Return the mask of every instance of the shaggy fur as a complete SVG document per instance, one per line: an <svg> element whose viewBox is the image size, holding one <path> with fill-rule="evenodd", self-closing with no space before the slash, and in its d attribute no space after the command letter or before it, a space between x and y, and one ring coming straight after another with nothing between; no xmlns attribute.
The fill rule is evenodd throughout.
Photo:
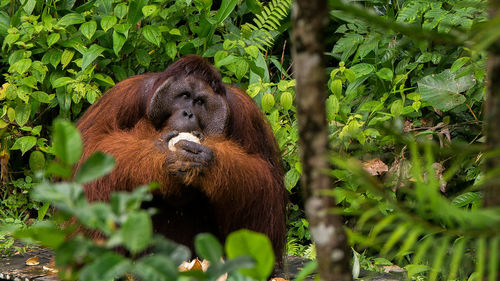
<svg viewBox="0 0 500 281"><path fill-rule="evenodd" d="M263 115L250 97L244 91L223 84L218 73L213 66L197 56L189 56L176 62L164 72L140 75L122 81L107 92L97 103L90 107L78 123L84 142L84 160L96 151L102 151L116 157L116 169L109 175L85 186L87 198L92 201L108 200L111 192L119 190L132 190L137 186L154 182L160 183L161 188L155 191L154 198L150 205L158 209L159 213L153 217L155 231L163 234L169 238L192 247L194 235L201 232L212 232L222 241L230 232L245 228L266 234L272 242L278 261L282 253L285 236L285 218L286 192L278 147L271 130ZM230 108L229 116L224 135L202 139L202 144L212 149L213 159L204 173L192 172L185 182L169 172L176 169L167 160L173 152L158 147L157 143L168 128L156 128L146 115L147 107L156 88L172 75L185 76L192 75L207 82L216 94L224 96Z"/></svg>

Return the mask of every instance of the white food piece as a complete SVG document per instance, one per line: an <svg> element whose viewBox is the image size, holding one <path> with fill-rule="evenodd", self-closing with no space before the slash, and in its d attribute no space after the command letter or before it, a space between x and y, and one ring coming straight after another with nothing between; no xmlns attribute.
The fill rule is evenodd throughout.
<svg viewBox="0 0 500 281"><path fill-rule="evenodd" d="M169 140L168 145L168 149L172 151L176 151L176 149L175 144L180 141L183 140L185 140L197 143L199 144L200 142L199 138L190 133L185 132L181 132L180 134L175 137Z"/></svg>

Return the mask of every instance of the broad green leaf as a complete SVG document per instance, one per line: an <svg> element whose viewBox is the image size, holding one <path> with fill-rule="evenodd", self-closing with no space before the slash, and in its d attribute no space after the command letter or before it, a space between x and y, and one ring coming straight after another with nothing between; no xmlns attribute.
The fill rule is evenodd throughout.
<svg viewBox="0 0 500 281"><path fill-rule="evenodd" d="M138 23L142 18L143 17L142 8L149 2L146 0L133 0L129 2L129 10L128 14L127 21L129 24L134 25Z"/></svg>
<svg viewBox="0 0 500 281"><path fill-rule="evenodd" d="M375 67L371 64L365 63L362 63L352 66L350 69L355 72L357 77L365 76L366 75L375 72Z"/></svg>
<svg viewBox="0 0 500 281"><path fill-rule="evenodd" d="M215 24L218 24L224 21L231 13L234 9L236 5L238 2L238 0L222 0L222 2L219 9L214 17Z"/></svg>
<svg viewBox="0 0 500 281"><path fill-rule="evenodd" d="M24 2L23 9L26 13L27 15L31 15L34 9L36 4L36 0L25 0Z"/></svg>
<svg viewBox="0 0 500 281"><path fill-rule="evenodd" d="M93 19L92 21L86 22L81 25L79 30L87 39L91 40L91 39L95 32L97 28L97 24Z"/></svg>
<svg viewBox="0 0 500 281"><path fill-rule="evenodd" d="M24 126L29 119L31 112L31 104L21 103L17 105L15 109L15 120L19 126Z"/></svg>
<svg viewBox="0 0 500 281"><path fill-rule="evenodd" d="M45 166L45 157L43 153L41 151L35 150L30 155L29 162L29 166L31 170L31 171L36 172L42 170Z"/></svg>
<svg viewBox="0 0 500 281"><path fill-rule="evenodd" d="M47 43L48 47L49 47L58 42L60 38L60 34L58 33L53 33L48 36L47 37Z"/></svg>
<svg viewBox="0 0 500 281"><path fill-rule="evenodd" d="M162 37L161 34L160 30L158 26L150 25L143 27L142 29L142 33L146 40L154 44L159 47L161 42Z"/></svg>
<svg viewBox="0 0 500 281"><path fill-rule="evenodd" d="M9 72L14 73L12 72L17 72L20 74L24 74L30 67L32 63L31 59L27 58L28 59L23 59L19 60L9 67Z"/></svg>
<svg viewBox="0 0 500 281"><path fill-rule="evenodd" d="M102 47L96 44L94 44L84 52L86 53L83 53L82 64L82 70L85 70L105 49Z"/></svg>
<svg viewBox="0 0 500 281"><path fill-rule="evenodd" d="M326 109L327 121L329 122L333 121L340 108L340 104L338 99L335 95L331 95L327 98L326 103Z"/></svg>
<svg viewBox="0 0 500 281"><path fill-rule="evenodd" d="M146 67L149 67L151 60L151 58L147 51L143 49L136 49L135 51L135 55L138 62L142 65Z"/></svg>
<svg viewBox="0 0 500 281"><path fill-rule="evenodd" d="M284 110L287 111L291 109L293 102L293 98L291 93L289 92L283 92L281 95L280 99L280 103Z"/></svg>
<svg viewBox="0 0 500 281"><path fill-rule="evenodd" d="M90 182L108 174L112 171L115 165L115 161L113 157L109 155L105 154L101 152L97 152L89 157L85 162L79 169L75 179L77 183L82 183L82 184Z"/></svg>
<svg viewBox="0 0 500 281"><path fill-rule="evenodd" d="M462 57L458 59L451 65L450 72L453 73L455 72L467 63L470 59L470 57Z"/></svg>
<svg viewBox="0 0 500 281"><path fill-rule="evenodd" d="M49 247L54 249L59 247L65 240L65 234L54 222L50 221L38 221L32 225L21 230L16 232L14 236L18 239L29 238L36 241L40 242L44 246Z"/></svg>
<svg viewBox="0 0 500 281"><path fill-rule="evenodd" d="M252 46L245 47L244 51L248 54L253 58L257 58L258 54L259 54L259 50L257 46L251 45Z"/></svg>
<svg viewBox="0 0 500 281"><path fill-rule="evenodd" d="M97 256L97 259L92 262L81 269L78 279L82 281L109 280L114 280L119 277L123 277L132 267L131 262L123 257L113 252L108 252L101 256Z"/></svg>
<svg viewBox="0 0 500 281"><path fill-rule="evenodd" d="M75 81L73 78L67 77L60 77L52 82L52 84L53 88L57 88L62 87L66 85Z"/></svg>
<svg viewBox="0 0 500 281"><path fill-rule="evenodd" d="M392 81L393 77L393 71L388 68L383 68L376 72L376 75L382 79L389 81Z"/></svg>
<svg viewBox="0 0 500 281"><path fill-rule="evenodd" d="M169 30L169 34L173 35L177 35L180 36L181 34L180 30L176 28L171 29Z"/></svg>
<svg viewBox="0 0 500 281"><path fill-rule="evenodd" d="M136 262L134 266L133 271L137 276L141 277L141 280L155 281L170 280L178 280L178 270L175 264L172 259L170 259L163 255L154 255L152 256L147 256L143 258Z"/></svg>
<svg viewBox="0 0 500 281"><path fill-rule="evenodd" d="M127 14L128 7L127 7L126 3L120 3L114 8L114 12L115 16L116 16L121 19Z"/></svg>
<svg viewBox="0 0 500 281"><path fill-rule="evenodd" d="M214 264L218 263L223 256L223 250L221 245L215 236L211 234L207 233L203 233L197 235L195 239L195 246L196 252L201 258L205 259Z"/></svg>
<svg viewBox="0 0 500 281"><path fill-rule="evenodd" d="M402 114L403 108L403 101L399 99L399 100L394 101L391 106L390 111L392 115L396 117Z"/></svg>
<svg viewBox="0 0 500 281"><path fill-rule="evenodd" d="M262 108L264 112L269 112L274 106L275 102L273 94L267 93L263 95L261 102Z"/></svg>
<svg viewBox="0 0 500 281"><path fill-rule="evenodd" d="M117 18L114 16L106 16L101 19L101 28L106 32L111 28L117 23Z"/></svg>
<svg viewBox="0 0 500 281"><path fill-rule="evenodd" d="M157 6L155 5L147 5L142 8L142 12L145 18L146 17L147 17L151 15L157 11Z"/></svg>
<svg viewBox="0 0 500 281"><path fill-rule="evenodd" d="M356 74L350 69L345 69L343 73L349 82L352 83L356 80Z"/></svg>
<svg viewBox="0 0 500 281"><path fill-rule="evenodd" d="M232 259L244 256L250 256L255 260L256 264L254 268L239 270L243 274L258 280L264 280L269 277L273 269L275 260L271 243L268 237L263 234L250 231L251 230L240 230L230 234L227 238L225 248L228 258Z"/></svg>
<svg viewBox="0 0 500 281"><path fill-rule="evenodd" d="M23 156L25 152L26 152L32 148L36 145L36 137L32 136L26 136L18 138L17 138L15 142L11 148L9 149L13 150L17 150L17 149L21 150Z"/></svg>
<svg viewBox="0 0 500 281"><path fill-rule="evenodd" d="M115 29L113 32L112 38L113 36L113 49L116 55L118 56L120 51L124 44L126 40L126 39L125 35L118 33Z"/></svg>
<svg viewBox="0 0 500 281"><path fill-rule="evenodd" d="M152 236L152 223L151 218L148 213L144 211L129 214L121 229L121 235L124 245L127 249L133 253L137 253L144 250L150 244Z"/></svg>
<svg viewBox="0 0 500 281"><path fill-rule="evenodd" d="M85 17L79 13L71 13L62 17L57 24L59 25L66 26L77 24L80 24L85 22Z"/></svg>
<svg viewBox="0 0 500 281"><path fill-rule="evenodd" d="M61 60L62 68L64 69L71 61L74 55L74 51L68 50L70 49L65 49L62 54L61 56Z"/></svg>
<svg viewBox="0 0 500 281"><path fill-rule="evenodd" d="M330 90L335 96L340 97L342 96L342 81L339 79L335 79L331 81L330 86Z"/></svg>
<svg viewBox="0 0 500 281"><path fill-rule="evenodd" d="M176 57L177 53L177 46L175 42L170 41L166 43L165 47L165 51L169 58L173 60Z"/></svg>
<svg viewBox="0 0 500 281"><path fill-rule="evenodd" d="M114 86L115 84L111 77L107 75L100 73L96 73L94 76L94 78L107 84L110 86Z"/></svg>
<svg viewBox="0 0 500 281"><path fill-rule="evenodd" d="M81 154L82 156L83 147L79 131L75 127L72 123L66 120L59 119L54 122L53 143L54 150L55 154L63 163L71 165L79 161Z"/></svg>
<svg viewBox="0 0 500 281"><path fill-rule="evenodd" d="M55 96L54 94L48 95L47 93L40 91L36 91L32 93L31 92L31 96L38 101L44 103L50 103L53 99Z"/></svg>
<svg viewBox="0 0 500 281"><path fill-rule="evenodd" d="M285 175L285 185L287 190L290 191L295 187L300 178L300 173L295 169L290 169Z"/></svg>
<svg viewBox="0 0 500 281"><path fill-rule="evenodd" d="M29 87L33 89L37 89L37 79L33 76L29 76L24 78L23 77L22 81L24 85Z"/></svg>
<svg viewBox="0 0 500 281"><path fill-rule="evenodd" d="M475 81L472 75L463 76L457 79L449 70L446 70L441 73L429 75L424 77L417 82L420 95L422 100L426 102L430 105L442 111L447 111L459 105L463 104L466 100L465 96L461 94L474 86Z"/></svg>

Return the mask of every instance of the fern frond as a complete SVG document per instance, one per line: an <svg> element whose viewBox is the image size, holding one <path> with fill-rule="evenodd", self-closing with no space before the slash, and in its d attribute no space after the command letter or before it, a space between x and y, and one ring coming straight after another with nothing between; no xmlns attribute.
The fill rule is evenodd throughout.
<svg viewBox="0 0 500 281"><path fill-rule="evenodd" d="M275 36L279 34L278 31L282 24L283 19L287 17L291 6L291 0L273 0L267 4L269 5L263 7L260 14L256 14L253 20L253 24L251 23L244 24L249 27L253 31L250 39L254 41L259 48L264 51L266 47L272 47L274 40Z"/></svg>

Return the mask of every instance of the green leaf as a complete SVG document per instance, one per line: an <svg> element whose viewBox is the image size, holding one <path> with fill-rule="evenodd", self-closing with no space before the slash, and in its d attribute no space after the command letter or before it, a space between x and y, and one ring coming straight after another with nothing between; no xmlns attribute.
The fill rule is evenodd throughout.
<svg viewBox="0 0 500 281"><path fill-rule="evenodd" d="M135 55L138 62L142 65L146 67L149 67L151 60L151 58L147 51L143 49L136 49L135 51Z"/></svg>
<svg viewBox="0 0 500 281"><path fill-rule="evenodd" d="M96 44L94 44L83 53L82 64L82 70L84 70L106 49Z"/></svg>
<svg viewBox="0 0 500 281"><path fill-rule="evenodd" d="M352 66L350 69L355 72L357 77L365 76L366 75L375 72L375 67L371 64L365 63L362 63Z"/></svg>
<svg viewBox="0 0 500 281"><path fill-rule="evenodd" d="M55 96L54 94L48 95L47 93L40 91L36 91L32 93L31 92L31 96L38 101L44 103L49 103L53 100Z"/></svg>
<svg viewBox="0 0 500 281"><path fill-rule="evenodd" d="M463 66L470 60L470 57L462 57L458 59L451 65L450 72L453 73L460 69Z"/></svg>
<svg viewBox="0 0 500 281"><path fill-rule="evenodd" d="M109 155L105 154L101 152L96 152L87 159L83 165L79 169L75 179L77 183L82 183L82 184L90 182L108 174L112 171L115 165L115 161L113 157Z"/></svg>
<svg viewBox="0 0 500 281"><path fill-rule="evenodd" d="M15 109L15 120L19 126L24 126L24 124L26 124L29 119L31 112L31 104L21 103L17 105Z"/></svg>
<svg viewBox="0 0 500 281"><path fill-rule="evenodd" d="M177 267L172 260L164 256L160 255L154 255L152 256L147 256L139 260L135 265L133 271L136 274L140 277L142 277L141 280L159 281L166 280L178 280L178 271Z"/></svg>
<svg viewBox="0 0 500 281"><path fill-rule="evenodd" d="M264 280L269 277L273 269L275 260L271 243L268 237L263 234L254 232L249 230L240 230L230 234L227 238L225 247L228 258L232 259L243 256L250 256L255 260L256 264L254 268L246 269L241 269L240 272L245 275L258 280Z"/></svg>
<svg viewBox="0 0 500 281"><path fill-rule="evenodd" d="M152 236L152 223L150 215L144 211L140 211L138 212L132 213L128 216L121 229L121 235L124 246L134 254L139 252L145 249L150 244Z"/></svg>
<svg viewBox="0 0 500 281"><path fill-rule="evenodd" d="M280 103L284 110L287 111L291 109L293 102L293 98L291 93L289 92L283 92L281 95L280 99Z"/></svg>
<svg viewBox="0 0 500 281"><path fill-rule="evenodd" d="M264 112L269 112L274 106L275 102L273 94L267 93L263 95L261 102L262 108Z"/></svg>
<svg viewBox="0 0 500 281"><path fill-rule="evenodd" d="M331 81L330 85L330 89L333 94L338 97L341 97L342 95L342 81L339 79L335 79Z"/></svg>
<svg viewBox="0 0 500 281"><path fill-rule="evenodd" d="M159 47L161 42L162 37L161 34L159 27L154 25L149 25L142 28L142 33L146 40L154 44Z"/></svg>
<svg viewBox="0 0 500 281"><path fill-rule="evenodd" d="M288 171L285 175L285 185L287 190L290 191L295 187L300 178L300 174L297 170L292 168L292 169Z"/></svg>
<svg viewBox="0 0 500 281"><path fill-rule="evenodd" d="M392 81L393 77L393 71L388 68L383 68L376 72L376 75L382 79L389 81Z"/></svg>
<svg viewBox="0 0 500 281"><path fill-rule="evenodd" d="M126 40L126 39L125 35L118 33L115 29L113 32L112 38L113 36L113 49L116 55L118 56L120 51L124 44Z"/></svg>
<svg viewBox="0 0 500 281"><path fill-rule="evenodd" d="M66 26L77 24L80 24L85 22L85 17L79 13L71 13L62 17L57 24L59 25Z"/></svg>
<svg viewBox="0 0 500 281"><path fill-rule="evenodd" d="M147 5L142 8L142 12L145 18L146 17L147 17L151 15L157 11L157 6L155 5Z"/></svg>
<svg viewBox="0 0 500 281"><path fill-rule="evenodd" d="M327 121L329 122L333 121L340 108L340 104L338 99L335 95L331 95L327 98L326 103L326 109Z"/></svg>
<svg viewBox="0 0 500 281"><path fill-rule="evenodd" d="M136 24L141 20L143 16L142 9L148 2L148 0L133 0L129 2L130 4L127 20L128 23L132 25Z"/></svg>
<svg viewBox="0 0 500 281"><path fill-rule="evenodd" d="M45 165L45 157L43 153L37 150L34 150L30 155L29 162L29 166L31 170L31 171L36 172L44 169Z"/></svg>
<svg viewBox="0 0 500 281"><path fill-rule="evenodd" d="M81 25L79 30L87 39L91 40L91 39L95 32L97 28L97 24L93 19L92 21L86 22Z"/></svg>
<svg viewBox="0 0 500 281"><path fill-rule="evenodd" d="M117 17L121 19L126 15L127 15L128 8L126 4L127 3L119 3L114 9L114 13Z"/></svg>
<svg viewBox="0 0 500 281"><path fill-rule="evenodd" d="M196 252L201 258L205 259L214 264L219 263L223 255L223 250L221 245L215 236L211 234L207 233L198 234L195 238L195 246Z"/></svg>
<svg viewBox="0 0 500 281"><path fill-rule="evenodd" d="M169 58L173 60L176 57L177 53L177 46L175 42L170 41L166 43L165 47L165 51Z"/></svg>
<svg viewBox="0 0 500 281"><path fill-rule="evenodd" d="M115 253L111 252L108 252L103 255L97 256L96 260L84 267L80 272L78 279L82 281L109 280L114 280L125 275L131 268L132 266L131 262L123 257Z"/></svg>
<svg viewBox="0 0 500 281"><path fill-rule="evenodd" d="M180 36L181 34L180 30L176 28L171 29L169 30L169 34L173 35L177 35Z"/></svg>
<svg viewBox="0 0 500 281"><path fill-rule="evenodd" d="M9 71L9 72L14 73L12 72L17 72L20 74L24 74L30 67L32 63L32 60L28 58L26 59L22 59L16 62L12 65L10 66Z"/></svg>
<svg viewBox="0 0 500 281"><path fill-rule="evenodd" d="M390 109L391 114L396 117L400 115L402 115L401 114L403 110L403 101L401 100L397 100L393 102Z"/></svg>
<svg viewBox="0 0 500 281"><path fill-rule="evenodd" d="M62 68L64 69L71 61L74 55L74 51L68 50L70 49L65 49L62 54L61 56L61 60Z"/></svg>
<svg viewBox="0 0 500 281"><path fill-rule="evenodd" d="M219 9L214 17L214 20L216 25L224 21L231 13L234 9L236 5L238 2L238 0L222 0L222 2Z"/></svg>
<svg viewBox="0 0 500 281"><path fill-rule="evenodd" d="M18 138L17 138L15 142L11 148L9 149L13 150L17 150L17 149L21 150L23 156L25 152L26 152L32 148L36 145L36 137L32 136L26 136Z"/></svg>
<svg viewBox="0 0 500 281"><path fill-rule="evenodd" d="M101 28L106 32L114 26L117 22L117 18L114 16L106 16L101 19Z"/></svg>
<svg viewBox="0 0 500 281"><path fill-rule="evenodd" d="M66 120L58 119L54 122L53 143L54 151L56 156L64 163L70 165L75 164L80 158L82 154L83 147L79 131L75 128L73 124Z"/></svg>
<svg viewBox="0 0 500 281"><path fill-rule="evenodd" d="M24 2L23 9L26 13L27 15L31 15L34 9L36 4L36 0L25 0Z"/></svg>
<svg viewBox="0 0 500 281"><path fill-rule="evenodd" d="M259 54L259 50L257 46L251 45L253 46L249 46L244 49L246 53L250 55L251 57L255 59Z"/></svg>
<svg viewBox="0 0 500 281"><path fill-rule="evenodd" d="M58 33L53 33L48 36L47 37L47 43L48 47L49 47L58 42L60 38L60 34Z"/></svg>
<svg viewBox="0 0 500 281"><path fill-rule="evenodd" d="M442 111L447 111L459 105L463 104L466 100L465 96L461 94L474 86L475 81L472 75L463 76L457 79L449 70L446 70L441 73L429 75L424 77L417 82L420 94L422 100L426 102L430 105Z"/></svg>
<svg viewBox="0 0 500 281"><path fill-rule="evenodd" d="M30 76L23 78L22 81L24 85L29 87L33 89L37 89L37 81L35 77L33 76Z"/></svg>
<svg viewBox="0 0 500 281"><path fill-rule="evenodd" d="M113 80L110 76L100 73L96 73L93 77L100 81L101 81L110 86L114 86L115 84Z"/></svg>
<svg viewBox="0 0 500 281"><path fill-rule="evenodd" d="M356 80L356 76L355 72L350 69L345 69L343 73L349 82L352 83Z"/></svg>
<svg viewBox="0 0 500 281"><path fill-rule="evenodd" d="M75 81L73 78L67 77L60 77L53 81L52 84L53 88L57 88L62 87L66 85Z"/></svg>

